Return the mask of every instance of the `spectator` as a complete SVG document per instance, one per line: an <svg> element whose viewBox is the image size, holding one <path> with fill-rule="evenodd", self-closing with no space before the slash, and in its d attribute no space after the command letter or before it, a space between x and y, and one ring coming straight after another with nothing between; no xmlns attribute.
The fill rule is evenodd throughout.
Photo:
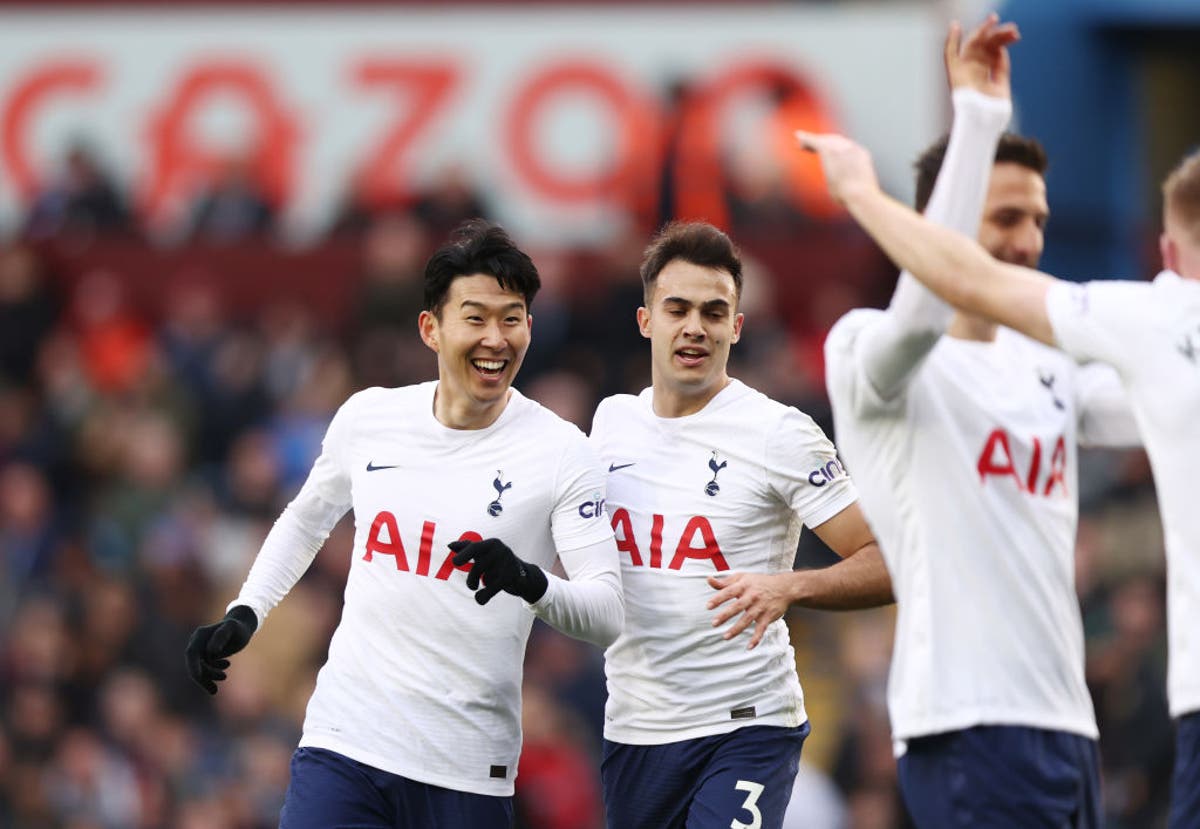
<svg viewBox="0 0 1200 829"><path fill-rule="evenodd" d="M38 350L55 323L59 314L58 302L45 277L42 263L31 248L19 245L0 248L0 382L28 383L31 379Z"/></svg>
<svg viewBox="0 0 1200 829"><path fill-rule="evenodd" d="M32 239L45 239L54 237L87 238L94 236L108 236L128 233L131 228L129 212L119 192L102 168L94 152L83 143L76 143L68 150L63 171L46 189L36 196L26 223L26 235Z"/></svg>
<svg viewBox="0 0 1200 829"><path fill-rule="evenodd" d="M196 197L192 205L191 234L194 240L219 244L232 244L263 236L272 228L275 217L275 209L256 178L253 158L249 155L231 155L219 165L212 178Z"/></svg>

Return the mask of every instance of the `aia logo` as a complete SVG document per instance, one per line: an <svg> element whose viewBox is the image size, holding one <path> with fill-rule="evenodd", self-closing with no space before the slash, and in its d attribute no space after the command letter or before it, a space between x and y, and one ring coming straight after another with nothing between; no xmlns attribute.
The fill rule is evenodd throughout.
<svg viewBox="0 0 1200 829"><path fill-rule="evenodd" d="M977 461L977 468L982 484L986 484L989 477L1012 480L1020 492L1048 497L1061 487L1061 496L1069 495L1065 479L1068 458L1064 436L1057 436L1043 479L1043 448L1039 437L1032 437L1030 457L1026 468L1023 462L1018 466L1019 459L1014 453L1009 435L1004 429L995 429L988 436Z"/></svg>
<svg viewBox="0 0 1200 829"><path fill-rule="evenodd" d="M639 545L639 533L635 530L633 517L627 508L618 508L613 512L611 521L618 551L629 556L631 566L662 569L664 564L664 538L667 521L666 516L659 514L651 514L648 540L642 526L641 541ZM710 521L706 516L690 516L680 530L676 525L667 537L669 551L671 538L677 538L672 556L665 569L680 570L688 559L708 561L717 572L729 571L729 565L723 554ZM648 548L648 560L643 558L642 548ZM672 521L682 521L684 516L672 516Z"/></svg>
<svg viewBox="0 0 1200 829"><path fill-rule="evenodd" d="M378 513L372 522L364 548L363 561L372 562L376 556L391 556L396 570L447 582L455 570L469 572L472 566L470 562L459 565L454 564L454 554L452 550L446 551L437 570L433 568L434 537L437 530L435 522L428 520L423 521L417 547L416 562L410 562L409 552L404 545L396 516L392 512L384 510ZM458 536L458 540L481 541L484 537L475 531L465 531ZM438 548L445 550L445 545Z"/></svg>
<svg viewBox="0 0 1200 829"><path fill-rule="evenodd" d="M492 483L497 493L497 497L487 505L487 512L490 516L495 517L499 516L503 510L501 499L505 491L512 487L512 483L503 483L502 478L503 478L502 471L498 469L497 476Z"/></svg>
<svg viewBox="0 0 1200 829"><path fill-rule="evenodd" d="M717 481L717 477L720 471L727 466L727 461L721 461L718 465L718 451L712 450L712 456L708 462L708 466L713 473L713 477L706 485L704 490L707 495L715 497L720 492L720 487Z"/></svg>

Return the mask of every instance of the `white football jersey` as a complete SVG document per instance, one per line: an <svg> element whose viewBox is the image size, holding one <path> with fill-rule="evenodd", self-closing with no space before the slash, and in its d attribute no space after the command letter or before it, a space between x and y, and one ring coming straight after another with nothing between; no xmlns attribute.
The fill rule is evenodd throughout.
<svg viewBox="0 0 1200 829"><path fill-rule="evenodd" d="M1164 530L1168 566L1167 579L1169 661L1168 688L1171 712L1176 716L1200 710L1200 501L1194 488L1200 463L1200 283L1165 270L1151 283L1121 281L1095 282L1084 285L1055 284L1047 295L1047 309L1058 343L1068 353L1084 359L1103 360L1116 368L1127 390L1151 462Z"/></svg>
<svg viewBox="0 0 1200 829"><path fill-rule="evenodd" d="M839 447L862 492L863 505L887 561L899 610L888 692L890 719L897 740L985 724L1022 725L1098 736L1084 674L1084 643L1073 568L1077 510L1077 442L1137 439L1127 411L1111 403L1120 382L1106 366L1079 367L1064 354L1002 327L993 343L941 337L905 386L892 399L881 400L864 374L857 348L864 333L887 312L861 309L850 312L835 325L826 342L827 378Z"/></svg>
<svg viewBox="0 0 1200 829"><path fill-rule="evenodd" d="M337 413L326 435L323 451L293 506L301 505L301 524L314 535L329 515L354 510L355 536L343 612L308 706L301 745L326 748L388 772L445 788L491 795L511 795L521 743L520 693L524 650L535 613L517 597L501 593L481 608L466 585L466 568L455 568L447 544L455 539L500 537L523 559L549 570L559 552L578 550L613 538L603 510L604 474L583 433L515 390L500 417L486 429L456 430L445 427L432 415L436 381L397 389L372 388L352 396ZM270 608L266 580L257 563L235 603L249 604L262 616ZM619 595L615 560L611 572Z"/></svg>
<svg viewBox="0 0 1200 829"><path fill-rule="evenodd" d="M606 398L596 411L591 437L608 472L608 505L620 555L626 614L623 633L605 653L608 690L605 737L626 744L658 744L717 734L755 723L796 728L807 720L786 623L777 619L754 650L746 649L750 633L726 642L706 605L715 593L705 582L709 575L738 572L774 573L792 570L801 527L820 525L856 501L857 494L836 456L835 448L809 417L734 380L697 413L679 418L657 417L652 409L652 390Z"/></svg>

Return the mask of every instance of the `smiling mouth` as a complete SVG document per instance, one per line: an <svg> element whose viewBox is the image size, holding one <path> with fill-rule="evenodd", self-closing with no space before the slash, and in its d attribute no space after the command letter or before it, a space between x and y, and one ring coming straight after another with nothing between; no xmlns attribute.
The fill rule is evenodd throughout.
<svg viewBox="0 0 1200 829"><path fill-rule="evenodd" d="M508 364L508 360L497 360L473 359L471 362L472 366L482 375L489 378L495 378L500 376Z"/></svg>
<svg viewBox="0 0 1200 829"><path fill-rule="evenodd" d="M689 348L678 349L675 353L680 360L686 364L694 364L698 363L708 356L708 352L701 350Z"/></svg>

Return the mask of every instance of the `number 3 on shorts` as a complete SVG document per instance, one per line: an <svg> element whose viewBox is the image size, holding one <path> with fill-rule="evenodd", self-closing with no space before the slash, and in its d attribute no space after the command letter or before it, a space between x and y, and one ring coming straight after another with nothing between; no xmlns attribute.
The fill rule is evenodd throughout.
<svg viewBox="0 0 1200 829"><path fill-rule="evenodd" d="M741 808L752 815L752 822L744 823L738 820L733 820L730 825L731 829L761 829L762 823L762 816L756 804L763 792L765 787L761 784L752 781L738 780L734 789L749 792Z"/></svg>

